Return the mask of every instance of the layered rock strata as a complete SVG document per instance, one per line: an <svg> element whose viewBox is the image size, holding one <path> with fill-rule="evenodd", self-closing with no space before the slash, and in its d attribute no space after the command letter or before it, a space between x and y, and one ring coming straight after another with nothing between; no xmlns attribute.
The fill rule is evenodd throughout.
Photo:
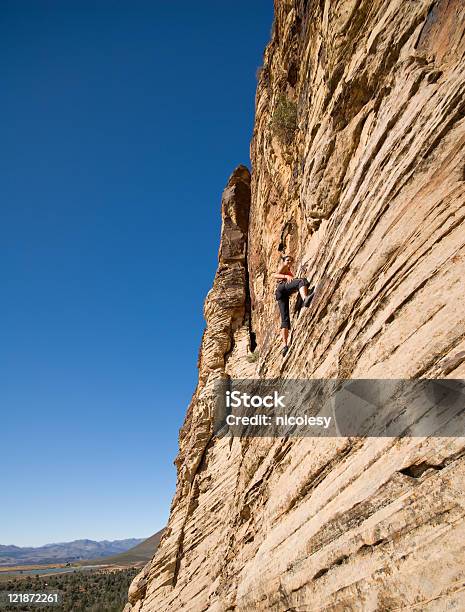
<svg viewBox="0 0 465 612"><path fill-rule="evenodd" d="M211 436L215 381L228 377L345 378L465 378L465 28L465 4L456 0L299 0L275 2L275 21L257 86L255 126L251 148L252 161L251 198L249 172L241 166L234 172L223 195L221 241L218 270L205 304L206 327L199 356L199 382L181 430L177 486L167 530L155 557L131 585L126 612L290 610L426 610L465 609L465 437L443 438L219 439ZM298 273L307 275L318 288L313 304L293 319L292 349L283 361L277 334L279 323L272 276L280 253L292 253L299 264Z"/></svg>

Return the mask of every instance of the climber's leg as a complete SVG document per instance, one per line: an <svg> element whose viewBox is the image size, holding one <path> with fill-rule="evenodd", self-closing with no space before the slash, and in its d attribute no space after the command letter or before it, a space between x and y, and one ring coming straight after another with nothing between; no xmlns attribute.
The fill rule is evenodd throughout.
<svg viewBox="0 0 465 612"><path fill-rule="evenodd" d="M308 307L313 299L313 295L314 291L309 293L309 283L307 279L303 278L304 279L299 279L300 283L299 282L299 287L298 289L303 301L303 305L304 307Z"/></svg>
<svg viewBox="0 0 465 612"><path fill-rule="evenodd" d="M303 301L303 305L307 307L310 305L313 295L309 295L308 289L309 283L306 278L294 278L292 281L280 284L276 291L276 298L278 302L281 318L281 336L284 345L282 351L283 356L288 352L288 342L290 326L289 297L298 290Z"/></svg>
<svg viewBox="0 0 465 612"><path fill-rule="evenodd" d="M282 351L283 356L287 353L288 349L288 341L290 325L289 300L289 294L284 285L284 284L278 288L276 292L276 297L278 304L280 312L281 320L281 335L284 345Z"/></svg>
<svg viewBox="0 0 465 612"><path fill-rule="evenodd" d="M289 296L285 293L283 297L278 301L279 307L281 314L281 337L283 341L283 348L281 352L282 356L284 357L289 349L289 330L291 327L291 319L289 313Z"/></svg>
<svg viewBox="0 0 465 612"><path fill-rule="evenodd" d="M289 297L288 294L283 294L278 300L278 304L280 312L281 318L281 328L284 342L286 342L288 336L284 334L285 331L289 332L290 326Z"/></svg>
<svg viewBox="0 0 465 612"><path fill-rule="evenodd" d="M304 280L305 279L295 278L294 279L288 282L284 283L283 291L289 296L296 292L300 287Z"/></svg>
<svg viewBox="0 0 465 612"><path fill-rule="evenodd" d="M288 346L289 329L287 328L281 328L281 333L284 346Z"/></svg>

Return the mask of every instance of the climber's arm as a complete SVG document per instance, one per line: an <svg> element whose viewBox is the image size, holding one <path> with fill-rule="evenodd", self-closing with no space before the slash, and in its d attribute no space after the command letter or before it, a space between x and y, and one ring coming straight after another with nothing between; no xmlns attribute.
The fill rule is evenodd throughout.
<svg viewBox="0 0 465 612"><path fill-rule="evenodd" d="M278 272L273 274L273 277L278 280L283 280L290 281L293 277L293 276L288 267L286 264L282 264L278 270Z"/></svg>

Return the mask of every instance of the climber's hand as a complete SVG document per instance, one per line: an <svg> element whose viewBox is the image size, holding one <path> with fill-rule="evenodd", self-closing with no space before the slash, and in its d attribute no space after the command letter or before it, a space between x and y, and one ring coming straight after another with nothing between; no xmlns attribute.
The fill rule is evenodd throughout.
<svg viewBox="0 0 465 612"><path fill-rule="evenodd" d="M293 280L293 276L291 275L286 275L286 282L291 282Z"/></svg>

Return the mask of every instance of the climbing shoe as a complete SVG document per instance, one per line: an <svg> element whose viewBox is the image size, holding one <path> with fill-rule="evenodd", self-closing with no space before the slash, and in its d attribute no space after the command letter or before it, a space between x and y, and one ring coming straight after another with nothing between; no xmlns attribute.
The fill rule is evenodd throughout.
<svg viewBox="0 0 465 612"><path fill-rule="evenodd" d="M286 355L289 350L289 346L285 345L281 352L281 353L283 357Z"/></svg>
<svg viewBox="0 0 465 612"><path fill-rule="evenodd" d="M313 293L309 295L303 300L303 306L305 307L309 307L313 299Z"/></svg>

